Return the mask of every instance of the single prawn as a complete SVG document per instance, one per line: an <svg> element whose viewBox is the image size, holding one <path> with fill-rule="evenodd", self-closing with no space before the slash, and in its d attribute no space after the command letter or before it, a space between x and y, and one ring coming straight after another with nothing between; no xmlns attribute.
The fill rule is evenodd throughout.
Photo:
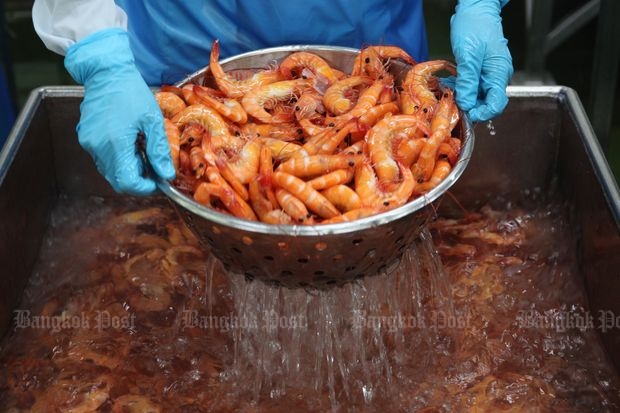
<svg viewBox="0 0 620 413"><path fill-rule="evenodd" d="M294 223L293 218L281 209L275 209L268 212L263 216L262 221L269 224L276 225L293 225Z"/></svg>
<svg viewBox="0 0 620 413"><path fill-rule="evenodd" d="M212 107L220 113L223 117L239 124L245 124L248 118L247 114L242 105L235 99L224 97L216 97L209 93L208 89L198 85L194 85L193 92L202 103Z"/></svg>
<svg viewBox="0 0 620 413"><path fill-rule="evenodd" d="M396 182L399 177L399 166L395 156L395 149L397 145L398 132L406 128L416 127L426 132L430 132L427 123L416 116L410 115L394 115L389 117L384 118L369 130L366 139L368 146L369 154L378 177L383 181L388 182Z"/></svg>
<svg viewBox="0 0 620 413"><path fill-rule="evenodd" d="M232 188L222 176L216 167L209 166L206 170L206 174L208 178L210 185L207 189L210 194L220 199L225 206L233 215L250 220L256 221L259 220L249 204L238 195L236 191ZM207 184L205 183L201 183L200 185Z"/></svg>
<svg viewBox="0 0 620 413"><path fill-rule="evenodd" d="M350 210L332 218L323 220L319 223L324 224L332 224L353 221L368 217L379 213L381 210L377 208L371 207L361 207L361 208Z"/></svg>
<svg viewBox="0 0 620 413"><path fill-rule="evenodd" d="M312 72L321 81L327 81L328 85L334 83L338 78L336 73L327 62L326 60L316 54L302 51L292 53L282 60L279 65L280 72L288 79L299 78L304 68Z"/></svg>
<svg viewBox="0 0 620 413"><path fill-rule="evenodd" d="M304 132L302 128L294 123L276 123L261 124L250 122L245 124L240 128L240 132L247 137L254 137L258 138L263 137L276 139L287 142L303 139Z"/></svg>
<svg viewBox="0 0 620 413"><path fill-rule="evenodd" d="M336 116L341 115L349 111L354 105L351 98L354 88L368 86L373 82L371 78L364 76L351 76L336 81L330 85L324 93L322 101L326 109Z"/></svg>
<svg viewBox="0 0 620 413"><path fill-rule="evenodd" d="M433 172L439 148L442 143L449 139L453 130L460 118L460 114L457 106L453 98L453 94L450 90L446 90L437 106L437 110L431 122L431 133L429 137L425 142L418 159L414 166L414 174L417 181L421 183L428 180Z"/></svg>
<svg viewBox="0 0 620 413"><path fill-rule="evenodd" d="M318 117L321 118L325 116L326 109L323 103L323 95L314 89L310 89L303 92L296 101L294 106L295 116L297 120L306 119L314 119Z"/></svg>
<svg viewBox="0 0 620 413"><path fill-rule="evenodd" d="M419 63L413 66L407 73L401 85L403 89L400 98L405 100L401 104L403 113L410 114L418 113L427 119L431 119L436 106L438 102L435 92L438 81L434 74L443 70L456 76L456 68L454 64L446 60L434 60Z"/></svg>
<svg viewBox="0 0 620 413"><path fill-rule="evenodd" d="M360 196L349 186L340 184L325 189L319 192L339 210L344 212L361 208L362 204Z"/></svg>
<svg viewBox="0 0 620 413"><path fill-rule="evenodd" d="M283 80L284 78L279 70L266 70L258 71L250 77L242 80L238 80L230 76L224 71L219 62L219 42L217 39L213 42L210 57L209 69L219 89L225 93L225 95L231 98L241 98L252 89L259 86Z"/></svg>
<svg viewBox="0 0 620 413"><path fill-rule="evenodd" d="M405 63L411 65L415 65L416 61L403 49L397 46L369 46L362 49L355 59L353 65L351 76L362 75L367 75L377 79L387 74L386 65L392 59L400 59Z"/></svg>
<svg viewBox="0 0 620 413"><path fill-rule="evenodd" d="M296 94L300 93L302 90L311 86L311 82L305 79L295 79L276 82L254 88L246 93L242 98L241 103L246 112L255 119L264 123L284 123L292 121L294 117L293 113L272 114L266 110L273 107L276 101L288 101Z"/></svg>
<svg viewBox="0 0 620 413"><path fill-rule="evenodd" d="M321 175L339 169L352 168L362 160L362 156L358 155L338 154L329 155L321 154L302 157L293 157L282 163L277 167L276 171L285 172L300 177L309 177Z"/></svg>
<svg viewBox="0 0 620 413"><path fill-rule="evenodd" d="M191 123L197 123L203 126L205 130L211 138L212 145L216 148L238 148L243 145L243 140L231 134L227 123L217 111L205 105L199 104L194 104L187 107L177 114L172 120L181 129Z"/></svg>
<svg viewBox="0 0 620 413"><path fill-rule="evenodd" d="M200 179L204 176L206 169L210 164L201 146L192 147L189 153L189 160L193 176L197 179Z"/></svg>
<svg viewBox="0 0 620 413"><path fill-rule="evenodd" d="M292 218L293 222L300 224L310 224L314 223L314 219L303 201L302 201L288 191L282 188L278 188L275 193L280 207Z"/></svg>
<svg viewBox="0 0 620 413"><path fill-rule="evenodd" d="M263 192L258 180L255 180L249 183L248 189L250 205L258 217L260 221L264 222L265 218L269 213L275 209L274 205L267 197Z"/></svg>
<svg viewBox="0 0 620 413"><path fill-rule="evenodd" d="M293 156L307 156L308 154L302 146L298 144L293 142L289 142L278 139L270 138L257 138L270 150L272 158L277 162L285 160Z"/></svg>
<svg viewBox="0 0 620 413"><path fill-rule="evenodd" d="M177 113L184 109L187 105L183 99L176 94L169 91L165 92L161 91L155 94L155 98L161 110L164 117L170 119L174 117Z"/></svg>
<svg viewBox="0 0 620 413"><path fill-rule="evenodd" d="M403 205L408 202L414 190L415 184L415 180L410 169L399 163L399 167L402 178L394 189L387 190L377 177L368 159L363 162L356 167L355 182L355 191L359 195L362 202L362 207L371 207L381 211L385 211Z"/></svg>
<svg viewBox="0 0 620 413"><path fill-rule="evenodd" d="M444 159L440 159L435 163L435 167L433 171L429 180L425 182L421 183L416 186L414 190L414 194L418 195L423 194L431 190L441 183L444 179L448 176L452 169L452 165L448 160Z"/></svg>
<svg viewBox="0 0 620 413"><path fill-rule="evenodd" d="M187 146L191 147L201 145L202 141L204 137L207 132L205 128L201 123L195 122L189 122L183 125L183 129L181 133L180 142L181 146Z"/></svg>
<svg viewBox="0 0 620 413"><path fill-rule="evenodd" d="M164 118L164 125L165 131L169 145L170 149L171 156L175 171L179 171L180 159L180 132L178 128L174 122L167 118Z"/></svg>
<svg viewBox="0 0 620 413"><path fill-rule="evenodd" d="M388 115L393 115L399 113L400 109L397 103L393 101L392 101L376 105L370 108L361 115L358 120L358 123L368 128L373 126L375 124L382 118Z"/></svg>
<svg viewBox="0 0 620 413"><path fill-rule="evenodd" d="M328 188L332 186L344 184L351 182L354 176L354 168L347 168L345 169L338 169L327 173L323 175L319 176L307 181L309 185L313 188L317 190L322 190Z"/></svg>

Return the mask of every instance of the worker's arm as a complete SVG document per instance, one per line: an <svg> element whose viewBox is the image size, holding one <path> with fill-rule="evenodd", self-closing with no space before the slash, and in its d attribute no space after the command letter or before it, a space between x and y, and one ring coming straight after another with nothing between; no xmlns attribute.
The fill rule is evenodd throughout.
<svg viewBox="0 0 620 413"><path fill-rule="evenodd" d="M104 29L117 27L127 29L127 17L124 11L111 0L35 0L32 9L32 16L34 29L47 48L59 54L64 55L69 47L89 35Z"/></svg>
<svg viewBox="0 0 620 413"><path fill-rule="evenodd" d="M507 41L504 36L500 14L502 8L509 0L459 0L451 20L451 40L453 52L457 65L457 76L455 86L455 92L456 100L460 108L468 113L472 121L483 121L488 120L502 113L508 102L506 88L513 74L512 60Z"/></svg>
<svg viewBox="0 0 620 413"><path fill-rule="evenodd" d="M137 137L140 132L145 136L147 157L155 173L165 179L172 179L175 175L167 139L164 130L162 115L152 93L136 67L126 30L127 20L125 13L110 0L66 0L62 1L36 0L33 7L33 21L37 32L48 48L65 56L64 65L74 80L85 87L84 99L80 107L81 115L77 130L79 143L93 158L99 171L117 192L138 195L147 195L156 191L156 183L151 179L142 175L144 166L136 148Z"/></svg>

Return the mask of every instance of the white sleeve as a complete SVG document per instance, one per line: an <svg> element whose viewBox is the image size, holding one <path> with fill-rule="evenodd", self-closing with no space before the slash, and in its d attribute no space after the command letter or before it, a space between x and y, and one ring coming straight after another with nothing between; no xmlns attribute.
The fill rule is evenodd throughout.
<svg viewBox="0 0 620 413"><path fill-rule="evenodd" d="M32 9L33 24L36 32L47 48L59 54L64 55L69 47L83 38L102 29L117 27L127 29L127 17L124 11L111 0L35 0Z"/></svg>

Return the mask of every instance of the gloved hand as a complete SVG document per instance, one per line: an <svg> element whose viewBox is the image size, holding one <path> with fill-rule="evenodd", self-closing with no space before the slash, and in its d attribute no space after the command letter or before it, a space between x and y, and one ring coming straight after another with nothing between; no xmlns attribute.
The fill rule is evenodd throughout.
<svg viewBox="0 0 620 413"><path fill-rule="evenodd" d="M99 171L117 192L135 195L147 195L156 192L156 183L151 179L143 177L143 164L137 150L136 142L139 131L144 134L146 142L146 154L154 172L164 179L173 179L175 174L169 147L163 124L163 116L151 91L136 68L126 32L121 29L115 28L99 31L89 36L70 47L67 51L64 63L66 68L76 82L84 85L85 91L84 99L81 105L81 115L77 130L80 144L93 158Z"/></svg>
<svg viewBox="0 0 620 413"><path fill-rule="evenodd" d="M451 41L453 53L457 64L457 75L455 87L455 95L456 101L461 110L468 112L471 121L483 121L488 120L500 114L505 108L508 102L506 88L513 74L512 58L503 34L502 24L500 14L501 9L508 0L460 0L451 19Z"/></svg>

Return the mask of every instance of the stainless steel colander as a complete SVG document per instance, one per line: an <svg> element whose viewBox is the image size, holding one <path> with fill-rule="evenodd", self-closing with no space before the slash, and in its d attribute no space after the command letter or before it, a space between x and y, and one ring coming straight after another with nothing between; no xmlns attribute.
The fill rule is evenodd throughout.
<svg viewBox="0 0 620 413"><path fill-rule="evenodd" d="M161 181L157 184L161 191L168 196L184 221L200 240L223 264L227 270L243 274L249 279L259 279L266 282L293 288L324 288L345 283L363 277L387 271L398 263L403 252L415 239L434 213L433 204L451 187L464 171L473 150L474 138L472 127L465 115L458 126L463 142L460 159L447 178L427 194L400 207L377 215L351 222L311 226L285 225L278 226L240 219L203 206L189 198L172 186L171 182ZM355 49L326 46L304 45L264 49L232 57L221 62L225 70L250 69L263 69L274 65L292 52L303 50L319 54L334 67L349 73L354 59L359 51ZM201 84L211 84L208 69L204 68L188 77L179 86L189 82ZM397 80L401 80L408 67L394 63L391 67Z"/></svg>

